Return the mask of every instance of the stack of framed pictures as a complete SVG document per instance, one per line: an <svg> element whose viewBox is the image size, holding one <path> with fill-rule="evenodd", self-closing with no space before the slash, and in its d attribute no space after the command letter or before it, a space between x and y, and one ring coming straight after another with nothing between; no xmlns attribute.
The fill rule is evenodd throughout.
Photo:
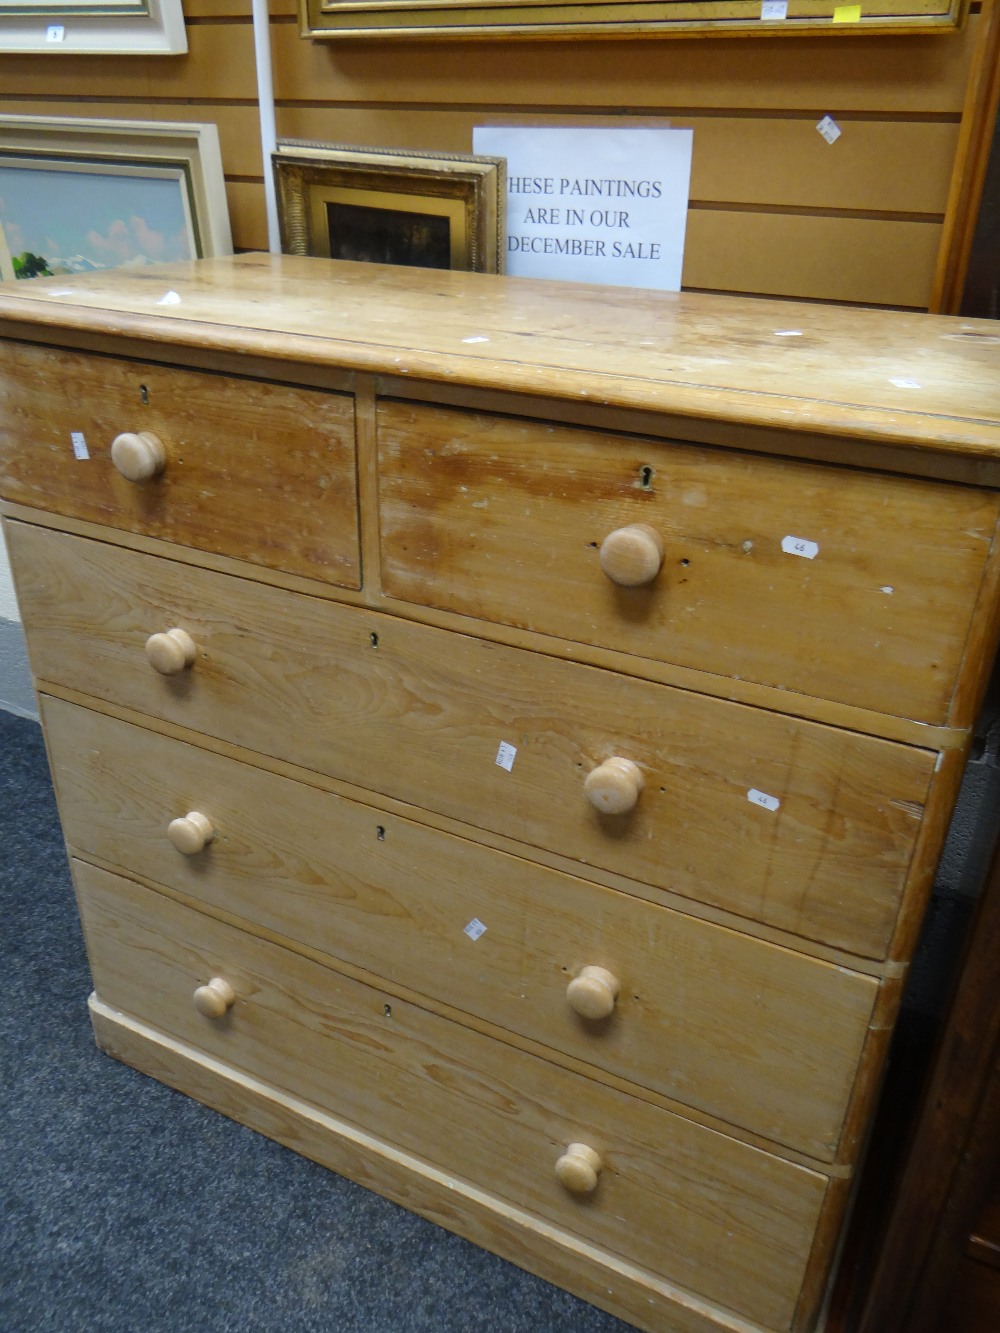
<svg viewBox="0 0 1000 1333"><path fill-rule="evenodd" d="M497 273L502 271L506 180L504 158L449 154L434 154L282 140L273 157L283 252L370 262Z"/></svg>
<svg viewBox="0 0 1000 1333"><path fill-rule="evenodd" d="M92 269L163 262L233 253L217 129L213 124L72 119L28 116L0 116L0 276L5 280L73 273Z"/></svg>

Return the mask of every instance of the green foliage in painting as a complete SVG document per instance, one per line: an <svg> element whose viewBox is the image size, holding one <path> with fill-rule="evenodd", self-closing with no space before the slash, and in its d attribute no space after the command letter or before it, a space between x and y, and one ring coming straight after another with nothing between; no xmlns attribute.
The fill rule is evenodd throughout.
<svg viewBox="0 0 1000 1333"><path fill-rule="evenodd" d="M13 256L13 265L16 278L21 279L40 277L54 276L45 259L38 255L25 251L19 256Z"/></svg>

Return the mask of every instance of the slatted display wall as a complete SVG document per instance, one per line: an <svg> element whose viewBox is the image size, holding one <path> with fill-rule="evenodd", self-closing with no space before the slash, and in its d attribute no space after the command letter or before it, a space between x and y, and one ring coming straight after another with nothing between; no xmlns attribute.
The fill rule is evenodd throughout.
<svg viewBox="0 0 1000 1333"><path fill-rule="evenodd" d="M976 11L960 34L911 36L534 42L509 41L318 43L301 39L293 0L271 0L272 33L278 135L360 145L470 152L473 125L484 123L568 124L662 122L694 129L694 156L684 275L684 287L915 308L931 306L965 101L984 17ZM235 245L240 249L267 248L249 0L185 0L190 51L175 57L0 56L0 112L216 121L220 131ZM844 132L829 146L814 127L828 113Z"/></svg>

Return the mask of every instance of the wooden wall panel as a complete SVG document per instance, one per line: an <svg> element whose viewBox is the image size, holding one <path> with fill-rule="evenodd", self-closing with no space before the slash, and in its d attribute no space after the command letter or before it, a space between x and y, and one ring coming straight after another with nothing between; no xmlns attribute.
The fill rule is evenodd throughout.
<svg viewBox="0 0 1000 1333"><path fill-rule="evenodd" d="M447 42L438 44L374 42L361 45L303 41L292 23L271 25L277 99L313 102L439 106L462 105L503 109L633 111L673 114L677 109L735 107L767 112L784 111L884 113L959 114L978 23L974 17L962 33L908 38L731 39L600 42Z"/></svg>
<svg viewBox="0 0 1000 1333"><path fill-rule="evenodd" d="M253 177L260 183L263 170L259 131L259 117L256 102L239 105L192 101L183 104L156 102L134 102L126 104L105 101L89 102L15 98L0 100L0 113L33 115L80 116L115 119L206 122L215 123L218 129L226 177Z"/></svg>
<svg viewBox="0 0 1000 1333"><path fill-rule="evenodd" d="M668 124L695 130L685 285L707 289L925 308L931 299L980 19L974 14L962 33L919 37L770 40L640 40L616 42L309 42L300 38L294 0L271 0L271 31L279 136L434 151L469 152L476 124ZM184 57L0 57L0 111L135 118L209 120L219 125L235 245L240 249L265 248L264 171L259 145L250 0L185 0L190 50ZM829 112L844 132L836 144L828 146L815 130L816 120Z"/></svg>
<svg viewBox="0 0 1000 1333"><path fill-rule="evenodd" d="M831 147L816 131L816 117L769 118L683 114L662 120L663 125L694 130L691 200L701 202L933 215L938 222L945 210L958 132L957 121L845 121L843 138ZM401 110L376 107L336 108L297 104L278 108L278 132L285 137L422 150L471 153L473 127L488 123L556 125L644 125L655 123L646 118L534 115L498 116L473 110Z"/></svg>
<svg viewBox="0 0 1000 1333"><path fill-rule="evenodd" d="M922 308L932 279L941 227L926 224L850 218L694 210L689 215L682 283L685 287L855 303Z"/></svg>

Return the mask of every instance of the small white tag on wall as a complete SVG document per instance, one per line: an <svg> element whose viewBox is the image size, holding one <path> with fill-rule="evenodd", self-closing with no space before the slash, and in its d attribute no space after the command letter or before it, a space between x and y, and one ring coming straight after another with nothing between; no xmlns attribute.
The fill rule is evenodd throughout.
<svg viewBox="0 0 1000 1333"><path fill-rule="evenodd" d="M828 144L834 144L841 137L842 131L830 115L825 115L817 125L816 129Z"/></svg>

